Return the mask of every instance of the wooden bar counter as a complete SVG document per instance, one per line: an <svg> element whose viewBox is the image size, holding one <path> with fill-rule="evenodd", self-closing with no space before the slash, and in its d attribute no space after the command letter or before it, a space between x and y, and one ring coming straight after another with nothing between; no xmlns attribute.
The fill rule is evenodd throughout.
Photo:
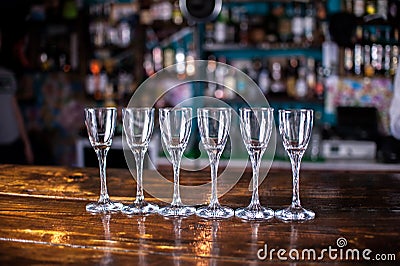
<svg viewBox="0 0 400 266"><path fill-rule="evenodd" d="M85 204L98 199L99 191L98 168L76 168L37 166L0 165L0 265L55 265L59 264L80 265L256 265L268 262L307 265L320 263L352 265L361 262L367 262L371 264L395 263L400 260L400 173L393 172L301 171L300 193L303 206L315 211L316 219L301 223L285 223L276 219L260 222L244 222L235 217L225 220L204 220L194 216L184 219L166 219L158 215L138 216L129 216L119 213L93 215L86 212ZM288 206L292 197L291 172L287 169L271 170L260 187L260 201L274 210ZM135 183L128 169L107 169L109 194L112 199L128 203L134 201ZM249 204L251 193L248 188L252 171L246 170L237 185L220 199L220 203L235 208ZM209 168L197 172L181 171L182 183L208 182L210 178ZM146 200L162 205L167 205L146 194ZM160 170L164 175L172 177L172 169L166 168ZM154 171L146 171L144 177L154 174ZM359 251L359 259L354 255ZM315 259L311 250L315 251Z"/></svg>

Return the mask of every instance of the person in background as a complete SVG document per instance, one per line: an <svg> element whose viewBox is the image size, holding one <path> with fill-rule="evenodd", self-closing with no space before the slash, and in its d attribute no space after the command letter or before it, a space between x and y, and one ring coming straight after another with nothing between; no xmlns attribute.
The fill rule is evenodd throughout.
<svg viewBox="0 0 400 266"><path fill-rule="evenodd" d="M396 139L400 139L400 67L398 67L396 73L393 83L393 98L389 109L390 121L390 128L392 136L396 138Z"/></svg>
<svg viewBox="0 0 400 266"><path fill-rule="evenodd" d="M24 164L26 163L33 164L34 158L31 146L25 127L22 115L15 96L15 93L17 89L16 80L12 72L0 66L0 163Z"/></svg>
<svg viewBox="0 0 400 266"><path fill-rule="evenodd" d="M15 73L7 66L10 65L10 61L17 62L21 62L18 42L13 45L15 51L11 52L3 46L5 35L4 37L1 30L0 33L0 163L25 164L32 164L34 161L34 156L29 138L25 128L24 121L15 95L18 87ZM10 60L6 60L12 54L17 55Z"/></svg>

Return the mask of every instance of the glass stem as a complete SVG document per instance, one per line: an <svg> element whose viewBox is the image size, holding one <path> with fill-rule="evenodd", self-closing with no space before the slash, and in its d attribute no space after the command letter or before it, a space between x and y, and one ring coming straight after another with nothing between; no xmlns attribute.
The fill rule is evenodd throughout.
<svg viewBox="0 0 400 266"><path fill-rule="evenodd" d="M262 150L253 150L253 153L251 157L250 155L252 166L252 170L253 174L252 178L253 186L252 197L251 202L249 207L253 207L260 206L259 197L258 187L259 185L259 172L261 159L263 152Z"/></svg>
<svg viewBox="0 0 400 266"><path fill-rule="evenodd" d="M100 197L98 202L102 203L106 203L109 199L106 180L106 158L109 148L104 148L106 149L96 149L96 153L98 158L99 163L100 175Z"/></svg>
<svg viewBox="0 0 400 266"><path fill-rule="evenodd" d="M291 152L290 157L292 167L293 183L292 202L291 206L294 208L301 208L300 200L299 187L299 176L301 160L304 152L300 152L296 151L295 152Z"/></svg>
<svg viewBox="0 0 400 266"><path fill-rule="evenodd" d="M179 182L180 162L181 164L182 151L179 149L172 149L171 152L171 157L173 165L174 179L174 184L173 199L171 205L174 206L182 206L182 203L180 195Z"/></svg>
<svg viewBox="0 0 400 266"><path fill-rule="evenodd" d="M211 182L212 180L211 187L211 198L209 206L212 208L215 208L219 206L219 204L217 192L217 174L219 162L219 158L221 154L221 152L216 151L213 151L209 152L210 163L211 173Z"/></svg>
<svg viewBox="0 0 400 266"><path fill-rule="evenodd" d="M141 203L144 201L143 184L142 178L143 172L143 165L145 150L143 149L136 149L138 150L134 150L133 153L135 160L137 171L137 189L135 203Z"/></svg>

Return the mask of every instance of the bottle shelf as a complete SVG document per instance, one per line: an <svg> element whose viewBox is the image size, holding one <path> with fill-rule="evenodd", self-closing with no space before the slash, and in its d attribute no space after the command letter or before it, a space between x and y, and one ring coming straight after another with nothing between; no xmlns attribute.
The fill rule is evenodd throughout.
<svg viewBox="0 0 400 266"><path fill-rule="evenodd" d="M229 3L255 3L261 2L263 3L268 2L272 2L289 3L297 2L300 3L309 3L313 1L314 0L278 0L280 1L272 0L227 0L224 2Z"/></svg>
<svg viewBox="0 0 400 266"><path fill-rule="evenodd" d="M274 57L276 56L283 57L302 56L315 58L317 60L322 60L322 52L320 48L301 47L285 46L274 47L263 46L259 47L253 46L244 46L237 44L207 44L203 46L203 51L210 53L213 53L216 57L223 56L230 59L250 58L259 57Z"/></svg>

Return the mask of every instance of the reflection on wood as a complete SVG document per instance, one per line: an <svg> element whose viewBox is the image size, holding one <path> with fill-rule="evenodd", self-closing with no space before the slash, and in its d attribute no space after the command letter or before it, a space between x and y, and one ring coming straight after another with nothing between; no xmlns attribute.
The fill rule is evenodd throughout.
<svg viewBox="0 0 400 266"><path fill-rule="evenodd" d="M400 259L398 252L400 248L400 175L392 173L331 172L319 172L303 171L301 178L301 195L303 206L316 211L316 219L305 223L284 223L275 219L265 222L243 222L236 218L217 221L202 220L194 216L183 219L166 219L158 215L140 216L127 216L119 213L94 215L85 212L85 205L90 201L97 200L99 187L98 172L97 168L77 169L58 167L23 166L1 165L0 170L0 261L2 265L58 264L91 265L239 265L264 263L257 258L257 252L267 244L268 249L314 249L318 252L330 246L337 248L336 240L343 236L347 241L346 249L371 249L374 253L393 253ZM260 188L260 199L263 205L276 209L286 206L291 200L291 186L290 171L275 171L270 172ZM128 170L108 169L108 184L111 198L129 203L134 199L135 183ZM247 189L252 172L246 170L241 180L234 188L221 198L221 203L235 208L248 205L252 193ZM198 184L210 179L208 169L198 172L182 171L182 182ZM172 179L171 169L161 169L162 173ZM146 194L147 199L161 205L167 205ZM279 262L276 252L271 260ZM351 266L351 261L341 261ZM325 256L324 261L329 262L329 257ZM148 171L145 176L153 173Z"/></svg>

